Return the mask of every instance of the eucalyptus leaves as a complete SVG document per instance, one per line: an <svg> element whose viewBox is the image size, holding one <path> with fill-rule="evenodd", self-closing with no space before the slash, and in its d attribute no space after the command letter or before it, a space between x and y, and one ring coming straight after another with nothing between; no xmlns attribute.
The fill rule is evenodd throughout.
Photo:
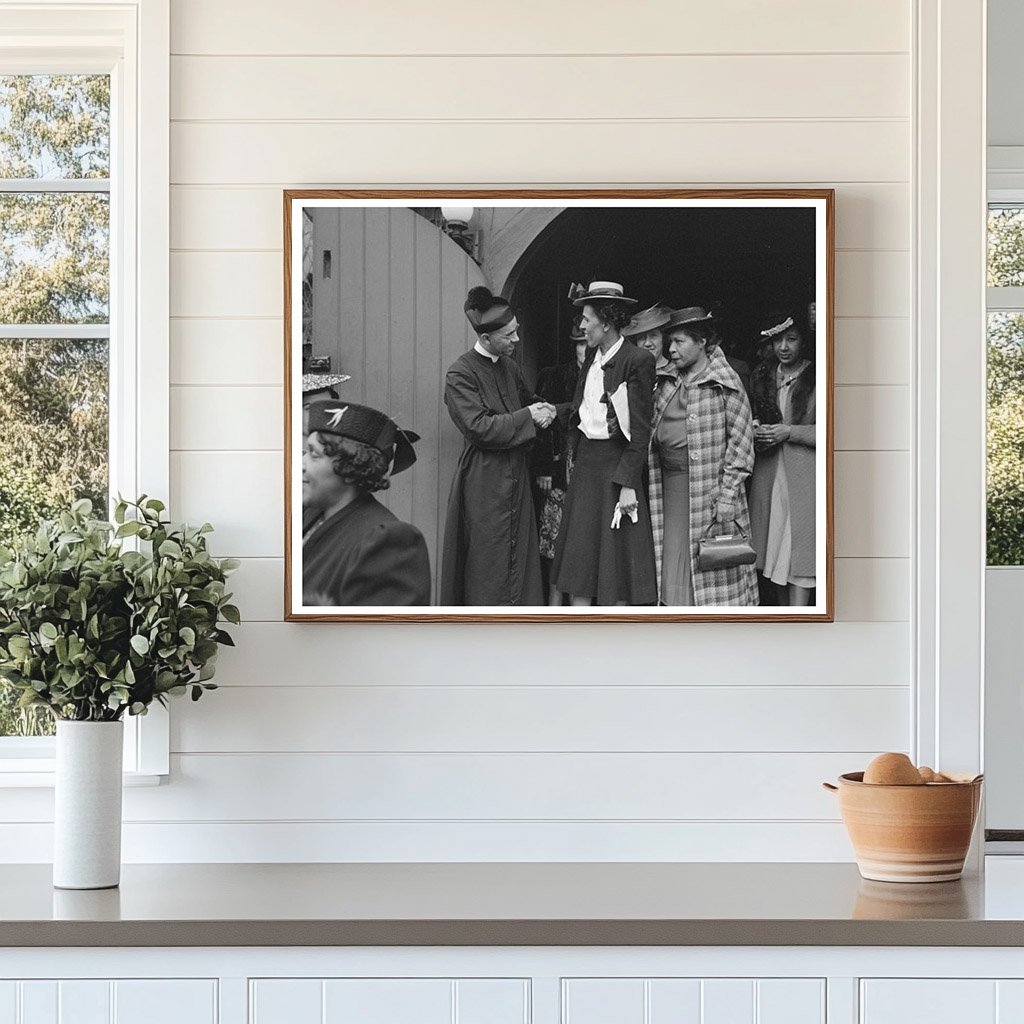
<svg viewBox="0 0 1024 1024"><path fill-rule="evenodd" d="M163 516L164 504L144 496L133 502L121 500L116 506L113 524L93 519L91 503L83 499L51 521L41 521L36 532L23 538L12 551L0 548L0 677L21 691L21 706L48 706L59 719L113 721L125 714L144 714L154 699L166 705L168 695L190 694L194 701L210 688L219 644L234 646L231 636L220 627L222 621L238 624L240 614L225 591L226 575L238 565L236 560L212 558L205 545L210 524L195 528L170 524ZM123 550L125 538L138 538L143 550Z"/></svg>

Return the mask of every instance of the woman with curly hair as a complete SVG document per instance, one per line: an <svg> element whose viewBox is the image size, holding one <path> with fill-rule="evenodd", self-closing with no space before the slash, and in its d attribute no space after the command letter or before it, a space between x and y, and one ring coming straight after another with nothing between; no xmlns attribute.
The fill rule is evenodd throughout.
<svg viewBox="0 0 1024 1024"><path fill-rule="evenodd" d="M804 342L804 333L788 310L766 315L759 335L769 349L753 376L752 387L755 424L754 439L756 454L750 498L754 547L757 553L757 568L781 593L781 604L800 606L809 605L816 580L815 393L815 367L811 359L812 347Z"/></svg>
<svg viewBox="0 0 1024 1024"><path fill-rule="evenodd" d="M625 343L620 331L629 323L636 300L625 297L620 283L595 280L573 303L584 310L581 323L589 350L579 376L569 418L569 442L575 464L569 485L552 568L552 583L559 591L570 594L573 606L604 605L647 605L657 602L654 551L650 517L642 483L650 435L656 361L649 351Z"/></svg>
<svg viewBox="0 0 1024 1024"><path fill-rule="evenodd" d="M302 461L304 537L302 551L303 605L320 607L429 605L430 601L430 565L425 541L418 529L398 519L371 495L390 486L390 473L400 472L416 461L412 443L418 436L400 429L385 414L369 407L324 399L308 404L308 433Z"/></svg>

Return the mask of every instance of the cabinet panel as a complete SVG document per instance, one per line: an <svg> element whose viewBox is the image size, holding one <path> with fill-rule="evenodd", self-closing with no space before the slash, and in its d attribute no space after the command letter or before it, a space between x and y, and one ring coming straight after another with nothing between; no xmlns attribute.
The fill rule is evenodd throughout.
<svg viewBox="0 0 1024 1024"><path fill-rule="evenodd" d="M701 982L697 979L656 979L650 982L648 995L649 1013L649 1024L701 1024Z"/></svg>
<svg viewBox="0 0 1024 1024"><path fill-rule="evenodd" d="M325 981L323 1024L407 1024L414 1021L418 1024L452 1024L452 986L449 980L396 980L392 979L370 980L346 980Z"/></svg>
<svg viewBox="0 0 1024 1024"><path fill-rule="evenodd" d="M825 980L809 979L768 979L756 981L757 1024L825 1024Z"/></svg>
<svg viewBox="0 0 1024 1024"><path fill-rule="evenodd" d="M524 1024L530 1019L528 1014L530 987L529 982L520 979L498 980L481 979L459 980L456 984L456 1013L453 1019L460 1024Z"/></svg>
<svg viewBox="0 0 1024 1024"><path fill-rule="evenodd" d="M420 979L264 979L250 980L250 1024L419 1024L450 1024L455 1019L461 1024L521 1024L528 1019L529 983L526 979L458 979L442 978Z"/></svg>
<svg viewBox="0 0 1024 1024"><path fill-rule="evenodd" d="M323 984L320 980L290 979L258 979L250 982L250 1024L321 1024L323 1005Z"/></svg>
<svg viewBox="0 0 1024 1024"><path fill-rule="evenodd" d="M1020 1024L1024 1019L1024 981L1018 980L997 981L997 1024Z"/></svg>
<svg viewBox="0 0 1024 1024"><path fill-rule="evenodd" d="M21 983L21 1015L16 1024L58 1024L58 983L54 981L27 981Z"/></svg>
<svg viewBox="0 0 1024 1024"><path fill-rule="evenodd" d="M113 1024L213 1024L217 1024L217 981L208 979L170 980L146 980L118 980L114 986L114 1005Z"/></svg>
<svg viewBox="0 0 1024 1024"><path fill-rule="evenodd" d="M825 985L822 979L655 979L568 979L563 982L563 1019L566 1024L825 1024Z"/></svg>
<svg viewBox="0 0 1024 1024"><path fill-rule="evenodd" d="M754 1024L755 1018L754 993L754 982L750 980L714 979L702 981L702 1015L701 1024Z"/></svg>
<svg viewBox="0 0 1024 1024"><path fill-rule="evenodd" d="M916 979L912 980L867 980L862 983L861 1010L861 1024L906 1024L919 1021L929 1024L996 1024L996 982L989 980L963 980Z"/></svg>
<svg viewBox="0 0 1024 1024"><path fill-rule="evenodd" d="M58 1003L60 1024L110 1024L111 1019L112 983L106 980L67 980L58 982Z"/></svg>
<svg viewBox="0 0 1024 1024"><path fill-rule="evenodd" d="M644 981L640 979L565 979L562 990L563 1010L562 1019L565 1024L644 1024Z"/></svg>
<svg viewBox="0 0 1024 1024"><path fill-rule="evenodd" d="M0 1024L17 1024L16 1020L18 992L16 982L10 981L0 981Z"/></svg>

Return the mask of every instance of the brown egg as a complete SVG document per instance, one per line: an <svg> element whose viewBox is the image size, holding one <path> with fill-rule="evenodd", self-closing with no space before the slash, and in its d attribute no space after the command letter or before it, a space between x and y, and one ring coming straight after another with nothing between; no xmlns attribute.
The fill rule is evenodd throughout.
<svg viewBox="0 0 1024 1024"><path fill-rule="evenodd" d="M926 782L905 753L882 753L870 763L864 773L863 781L870 784L889 785L922 785Z"/></svg>

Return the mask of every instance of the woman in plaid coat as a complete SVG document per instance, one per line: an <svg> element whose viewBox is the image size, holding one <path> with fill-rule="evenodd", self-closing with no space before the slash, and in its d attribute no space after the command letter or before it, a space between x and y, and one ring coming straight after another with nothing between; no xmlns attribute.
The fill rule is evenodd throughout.
<svg viewBox="0 0 1024 1024"><path fill-rule="evenodd" d="M753 566L746 565L701 572L697 568L698 543L713 524L737 524L749 537L750 523L745 486L754 464L752 419L748 400L740 379L722 354L712 319L702 308L692 307L675 311L663 330L665 354L672 362L676 374L658 379L649 458L650 502L660 602L668 606L749 606L758 604L758 587Z"/></svg>

